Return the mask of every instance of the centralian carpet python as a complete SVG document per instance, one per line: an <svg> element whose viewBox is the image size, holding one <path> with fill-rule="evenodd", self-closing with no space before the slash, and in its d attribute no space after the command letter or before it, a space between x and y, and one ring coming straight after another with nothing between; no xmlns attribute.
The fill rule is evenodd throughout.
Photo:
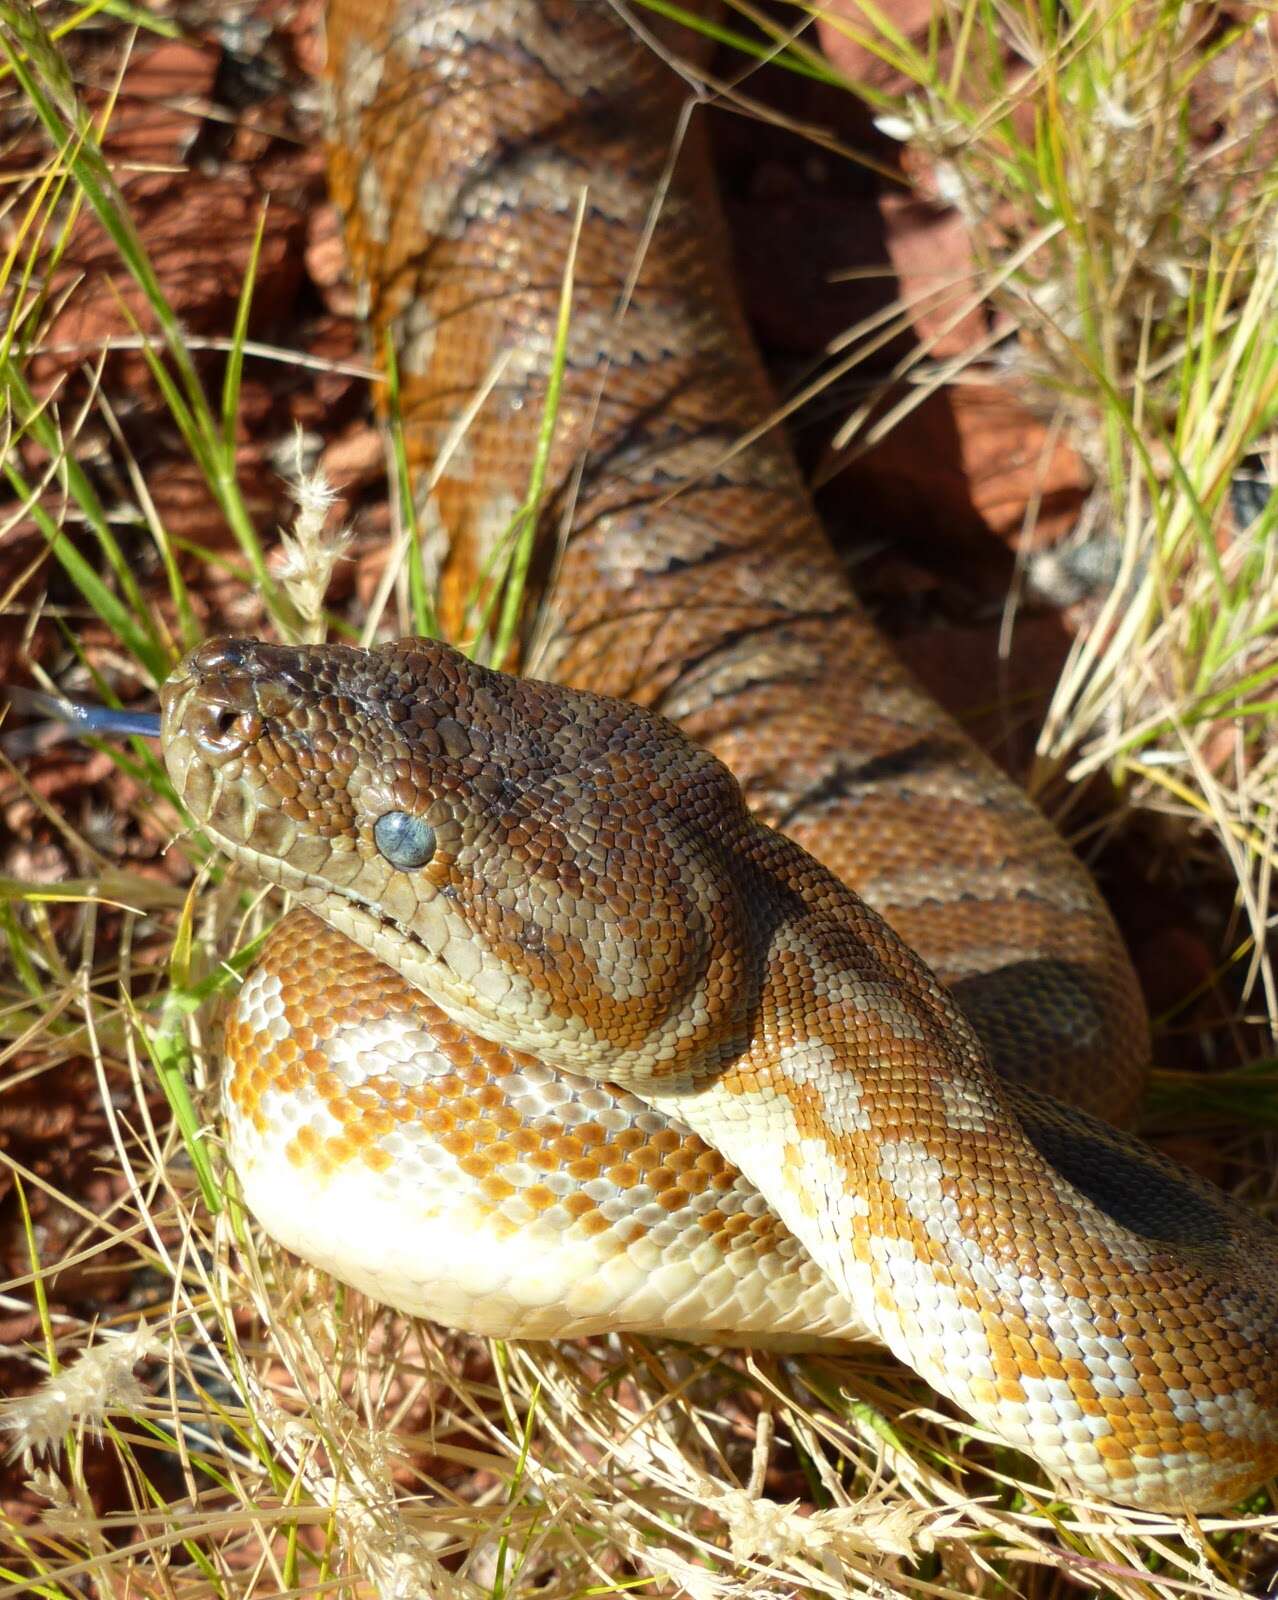
<svg viewBox="0 0 1278 1600"><path fill-rule="evenodd" d="M230 1154L250 1208L284 1245L390 1305L481 1333L539 1338L621 1328L737 1343L875 1336L979 1422L1081 1490L1147 1507L1215 1506L1236 1499L1278 1465L1278 1254L1272 1229L1105 1121L1130 1107L1147 1061L1147 1026L1130 966L1095 886L1057 835L898 665L847 587L781 437L761 425L773 403L732 294L723 234L695 122L668 174L688 85L665 61L651 12L602 0L331 0L326 23L334 185L376 347L393 337L420 523L437 555L443 616L455 625L467 593L522 500L547 394L560 287L584 190L570 330L534 587L542 621L522 653L536 679L499 675L430 640L361 649L213 640L188 657L163 691L164 756L186 806L230 854L297 900L243 986L228 1025L224 1098ZM456 422L491 384L459 443Z"/></svg>

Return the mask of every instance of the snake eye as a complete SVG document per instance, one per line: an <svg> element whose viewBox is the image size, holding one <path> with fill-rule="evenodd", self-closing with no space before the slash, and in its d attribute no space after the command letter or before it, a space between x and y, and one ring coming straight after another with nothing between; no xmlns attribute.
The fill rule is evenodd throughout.
<svg viewBox="0 0 1278 1600"><path fill-rule="evenodd" d="M374 824L374 840L380 853L395 868L407 871L422 867L433 858L436 847L436 832L423 818L399 811L383 813Z"/></svg>

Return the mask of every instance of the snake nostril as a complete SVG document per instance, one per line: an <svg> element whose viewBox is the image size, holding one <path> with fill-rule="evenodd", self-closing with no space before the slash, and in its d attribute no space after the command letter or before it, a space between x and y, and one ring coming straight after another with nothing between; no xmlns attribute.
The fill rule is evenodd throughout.
<svg viewBox="0 0 1278 1600"><path fill-rule="evenodd" d="M241 753L255 742L262 730L263 720L257 713L223 703L206 701L194 707L190 731L199 748L209 757L225 759Z"/></svg>

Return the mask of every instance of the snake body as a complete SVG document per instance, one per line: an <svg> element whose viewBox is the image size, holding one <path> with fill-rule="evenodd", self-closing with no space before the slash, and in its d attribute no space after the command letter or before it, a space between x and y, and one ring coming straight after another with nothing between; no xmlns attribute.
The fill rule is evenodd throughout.
<svg viewBox="0 0 1278 1600"><path fill-rule="evenodd" d="M1148 1052L1144 1016L1119 938L1089 878L1046 822L911 681L849 592L780 438L758 427L771 402L727 284L725 250L701 151L691 142L653 213L685 87L612 5L576 0L388 0L328 8L334 180L375 336L398 343L406 431L449 617L518 507L547 388L557 301L583 186L586 197L545 524L569 532L537 570L543 626L526 651L544 681L495 674L428 640L364 650L215 641L190 656L163 693L165 760L187 805L231 853L299 899L244 985L227 1030L228 1148L250 1206L282 1243L391 1304L478 1331L540 1337L618 1327L736 1341L876 1336L976 1419L1084 1489L1150 1507L1223 1504L1278 1464L1278 1256L1272 1232L1230 1201L1099 1120L1131 1105ZM458 447L448 434L502 350L507 363Z"/></svg>

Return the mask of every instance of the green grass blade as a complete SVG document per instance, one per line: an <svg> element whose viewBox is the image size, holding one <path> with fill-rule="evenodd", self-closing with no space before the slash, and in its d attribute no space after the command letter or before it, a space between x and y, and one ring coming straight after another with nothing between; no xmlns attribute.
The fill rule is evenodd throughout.
<svg viewBox="0 0 1278 1600"><path fill-rule="evenodd" d="M576 255L588 200L584 188L579 198L561 284L551 365L525 501L513 521L514 547L503 587L502 611L490 660L498 667L507 659L519 622L530 561L536 538L546 475L552 450L566 364Z"/></svg>

